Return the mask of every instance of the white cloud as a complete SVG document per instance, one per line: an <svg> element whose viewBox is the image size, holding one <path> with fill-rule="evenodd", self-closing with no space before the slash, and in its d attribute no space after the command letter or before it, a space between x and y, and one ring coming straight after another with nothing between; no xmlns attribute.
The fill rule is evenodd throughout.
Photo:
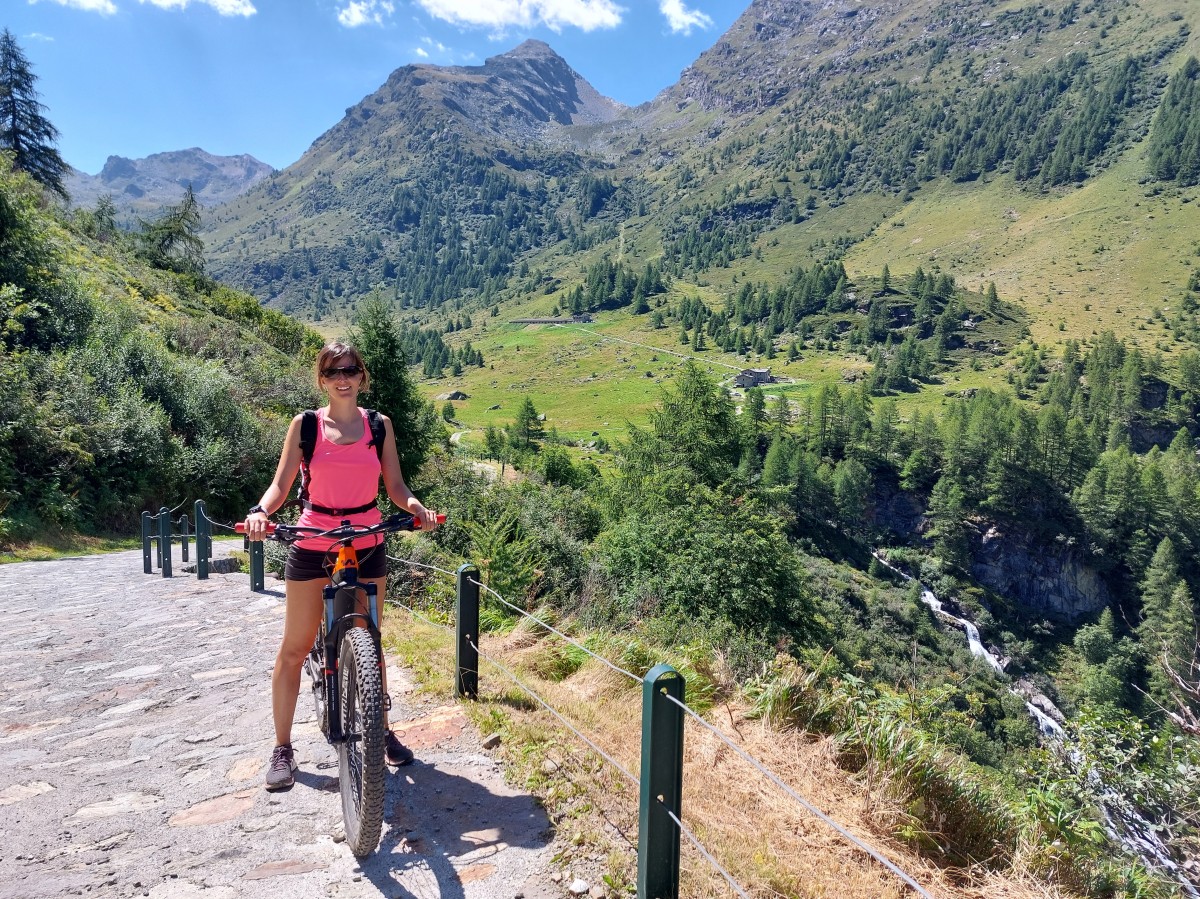
<svg viewBox="0 0 1200 899"><path fill-rule="evenodd" d="M665 17L672 32L686 35L690 34L693 27L704 29L712 27L713 21L710 16L698 10L687 8L681 0L660 0L659 5L660 11Z"/></svg>
<svg viewBox="0 0 1200 899"><path fill-rule="evenodd" d="M26 36L30 40L45 42L54 42L55 38L51 36L36 32L32 32Z"/></svg>
<svg viewBox="0 0 1200 899"><path fill-rule="evenodd" d="M66 7L78 8L85 11L96 12L106 15L111 15L117 13L117 8L111 0L50 0ZM37 0L30 0L30 2L37 2Z"/></svg>
<svg viewBox="0 0 1200 899"><path fill-rule="evenodd" d="M424 59L429 58L429 53L422 48L418 46L415 50L416 55Z"/></svg>
<svg viewBox="0 0 1200 899"><path fill-rule="evenodd" d="M338 21L347 28L353 28L368 24L382 25L386 16L390 17L394 10L394 4L389 0L352 0L346 6L338 11Z"/></svg>
<svg viewBox="0 0 1200 899"><path fill-rule="evenodd" d="M148 3L163 9L186 9L192 2L211 7L222 16L232 16L239 15L245 17L253 15L258 12L250 0L138 0L143 4ZM86 3L92 0L85 0Z"/></svg>
<svg viewBox="0 0 1200 899"><path fill-rule="evenodd" d="M542 25L559 32L564 26L578 27L585 32L600 28L613 28L621 23L624 9L610 0L416 0L432 16L454 24L502 29L510 26L531 27Z"/></svg>

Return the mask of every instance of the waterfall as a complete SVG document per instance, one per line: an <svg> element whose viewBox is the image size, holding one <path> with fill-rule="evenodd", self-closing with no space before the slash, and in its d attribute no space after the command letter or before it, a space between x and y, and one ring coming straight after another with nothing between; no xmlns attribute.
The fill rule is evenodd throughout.
<svg viewBox="0 0 1200 899"><path fill-rule="evenodd" d="M1200 892L1174 860L1153 825L1112 790L1102 783L1097 773L1093 769L1088 771L1087 779L1100 803L1105 831L1113 841L1148 864L1151 869L1165 872L1175 880L1189 899L1200 899ZM1048 742L1062 744L1066 733L1060 721L1065 718L1055 705L1027 680L1021 679L1007 687L1011 692L1020 697L1042 736ZM985 659L996 672L1002 674L1005 668L1000 659L984 647L975 624L946 611L942 602L924 584L920 584L921 601L939 617L964 630L972 656ZM912 582L914 578L882 557L878 551L872 551L873 558L906 581ZM1077 749L1069 749L1068 757L1077 769L1085 763Z"/></svg>

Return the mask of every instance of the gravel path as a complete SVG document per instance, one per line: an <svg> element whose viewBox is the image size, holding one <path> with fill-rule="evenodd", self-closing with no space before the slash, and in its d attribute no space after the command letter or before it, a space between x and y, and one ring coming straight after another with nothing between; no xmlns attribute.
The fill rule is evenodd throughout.
<svg viewBox="0 0 1200 899"><path fill-rule="evenodd" d="M0 899L68 896L235 897L454 897L458 899L561 897L566 890L550 882L550 827L537 801L510 789L457 706L424 704L403 695L411 689L404 671L389 667L394 727L417 753L417 762L389 775L383 838L378 852L360 864L342 843L336 755L318 731L304 678L293 738L301 768L291 791L269 794L261 787L272 744L268 682L283 618L282 584L268 579L268 593L252 594L245 574L163 577L142 574L140 551L0 566L0 584L8 617L0 670L0 806L5 832L0 848Z"/></svg>

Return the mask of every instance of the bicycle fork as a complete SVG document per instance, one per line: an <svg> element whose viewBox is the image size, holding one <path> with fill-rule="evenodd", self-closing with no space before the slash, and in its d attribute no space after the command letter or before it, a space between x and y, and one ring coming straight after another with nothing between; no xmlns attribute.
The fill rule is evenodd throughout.
<svg viewBox="0 0 1200 899"><path fill-rule="evenodd" d="M375 583L327 585L323 590L324 618L321 631L324 636L324 664L321 671L325 697L326 737L331 744L339 744L347 739L343 726L340 691L338 687L339 650L346 631L355 625L355 619L363 619L372 637L381 670L383 666L376 587ZM364 615L356 610L356 589L362 589L366 593L368 614Z"/></svg>

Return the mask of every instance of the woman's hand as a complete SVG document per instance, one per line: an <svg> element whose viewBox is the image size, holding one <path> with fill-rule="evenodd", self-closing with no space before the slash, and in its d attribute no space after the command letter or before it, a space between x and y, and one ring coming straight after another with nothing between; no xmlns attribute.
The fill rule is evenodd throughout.
<svg viewBox="0 0 1200 899"><path fill-rule="evenodd" d="M410 507L409 511L419 523L421 531L432 531L438 527L437 513L435 511L428 509L418 502L414 502Z"/></svg>
<svg viewBox="0 0 1200 899"><path fill-rule="evenodd" d="M267 533L267 526L269 522L269 516L264 512L259 511L248 514L245 520L245 533L250 541L263 541Z"/></svg>

